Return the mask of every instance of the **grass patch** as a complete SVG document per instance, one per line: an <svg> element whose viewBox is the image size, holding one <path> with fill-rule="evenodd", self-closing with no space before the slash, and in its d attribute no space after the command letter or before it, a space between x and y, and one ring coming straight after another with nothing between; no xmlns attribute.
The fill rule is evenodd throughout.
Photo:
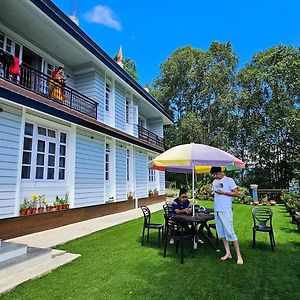
<svg viewBox="0 0 300 300"><path fill-rule="evenodd" d="M185 248L185 263L181 266L179 259L171 245L166 260L162 256L162 245L159 249L157 242L157 233L153 232L150 237L150 243L141 248L140 242L142 223L142 219L131 221L87 236L57 247L69 252L80 253L82 256L73 262L60 268L41 278L27 282L1 297L1 299L73 299L160 299L295 299L299 298L300 264L299 256L300 236L295 225L290 223L290 219L283 206L272 207L274 214L274 226L276 245L275 252L271 251L267 233L257 233L257 248L252 250L252 227L251 206L235 204L234 209L235 230L238 236L245 264L241 266L235 265L235 258L230 261L222 262L219 258L224 252L217 253L206 243L198 248L195 257L189 256L189 249ZM162 212L153 214L153 222L163 222ZM211 201L203 204L212 205Z"/></svg>

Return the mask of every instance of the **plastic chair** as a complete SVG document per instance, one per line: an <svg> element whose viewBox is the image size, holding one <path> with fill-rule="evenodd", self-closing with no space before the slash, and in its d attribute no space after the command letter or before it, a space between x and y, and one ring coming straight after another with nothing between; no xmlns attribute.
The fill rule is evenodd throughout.
<svg viewBox="0 0 300 300"><path fill-rule="evenodd" d="M169 219L167 223L166 232L166 236L165 240L163 257L165 258L166 257L167 247L169 244L171 238L173 238L176 246L176 253L178 253L179 244L181 248L181 262L183 265L184 259L184 241L187 240L193 241L193 235L191 231L186 229L178 220Z"/></svg>
<svg viewBox="0 0 300 300"><path fill-rule="evenodd" d="M273 214L271 209L267 208L259 207L257 208L253 208L252 211L252 215L254 223L253 230L253 243L252 247L254 248L256 243L256 232L259 231L264 232L268 232L269 234L270 242L272 251L274 251L275 244L274 231L273 233L272 220Z"/></svg>
<svg viewBox="0 0 300 300"><path fill-rule="evenodd" d="M142 235L142 246L144 245L144 241L145 229L147 229L147 242L149 242L149 233L150 229L154 229L158 230L158 238L159 244L160 246L161 235L162 237L161 230L163 233L164 227L164 225L163 224L159 224L151 223L151 214L150 209L146 206L142 206L141 208L144 215L144 221Z"/></svg>

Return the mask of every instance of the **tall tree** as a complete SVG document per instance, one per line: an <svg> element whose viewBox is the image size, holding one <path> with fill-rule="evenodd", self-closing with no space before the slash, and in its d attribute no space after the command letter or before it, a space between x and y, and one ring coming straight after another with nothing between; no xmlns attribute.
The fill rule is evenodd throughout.
<svg viewBox="0 0 300 300"><path fill-rule="evenodd" d="M285 46L277 46L261 52L254 56L252 61L243 69L239 73L239 98L238 105L239 109L240 131L238 138L238 142L242 157L248 160L252 166L252 170L248 177L248 181L254 179L258 182L264 182L264 186L284 188L287 188L289 183L299 170L299 152L300 148L299 139L300 132L299 127L300 57L299 49Z"/></svg>

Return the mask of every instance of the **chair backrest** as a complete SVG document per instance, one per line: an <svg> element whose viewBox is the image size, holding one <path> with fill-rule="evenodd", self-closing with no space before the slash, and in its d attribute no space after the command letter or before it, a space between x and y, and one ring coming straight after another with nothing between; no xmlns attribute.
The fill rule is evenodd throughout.
<svg viewBox="0 0 300 300"><path fill-rule="evenodd" d="M194 206L196 215L198 213L205 213L206 209L206 208L198 204L195 204Z"/></svg>
<svg viewBox="0 0 300 300"><path fill-rule="evenodd" d="M141 206L141 209L143 213L144 217L144 223L146 224L150 224L151 214L150 209L146 206Z"/></svg>
<svg viewBox="0 0 300 300"><path fill-rule="evenodd" d="M258 222L258 226L263 228L268 227L267 222L269 222L269 226L272 227L272 218L273 214L271 208L259 207L257 208L253 208L252 211L252 215L254 223L254 226L256 226L256 222Z"/></svg>
<svg viewBox="0 0 300 300"><path fill-rule="evenodd" d="M171 204L167 204L167 203L163 205L164 213L166 216L171 216L173 212L172 210L172 206Z"/></svg>
<svg viewBox="0 0 300 300"><path fill-rule="evenodd" d="M184 228L180 221L171 219L170 218L167 222L167 228L168 226L167 230L172 236L176 235L180 235Z"/></svg>

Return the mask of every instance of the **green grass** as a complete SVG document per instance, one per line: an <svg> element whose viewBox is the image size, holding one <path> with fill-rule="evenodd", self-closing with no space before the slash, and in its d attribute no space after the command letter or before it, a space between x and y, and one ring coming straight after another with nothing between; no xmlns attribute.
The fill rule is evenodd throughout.
<svg viewBox="0 0 300 300"><path fill-rule="evenodd" d="M141 248L140 241L142 225L142 219L135 220L88 236L62 245L58 248L83 255L77 260L54 271L41 278L27 282L1 297L1 299L104 299L160 299L257 299L299 299L300 283L300 233L296 230L296 226L290 223L290 219L283 206L273 207L276 245L275 253L271 251L267 233L257 233L257 249L251 249L252 235L252 229L251 206L239 205L234 205L234 213L235 227L239 240L245 264L241 266L236 266L235 259L223 262L219 258L224 252L217 253L206 243L198 248L196 255L192 258L186 246L185 264L181 265L173 247L170 245L167 259L162 258L162 249L157 246L157 233L153 232L150 237L150 243ZM153 222L163 222L162 211L153 215ZM212 205L210 201L203 205Z"/></svg>

